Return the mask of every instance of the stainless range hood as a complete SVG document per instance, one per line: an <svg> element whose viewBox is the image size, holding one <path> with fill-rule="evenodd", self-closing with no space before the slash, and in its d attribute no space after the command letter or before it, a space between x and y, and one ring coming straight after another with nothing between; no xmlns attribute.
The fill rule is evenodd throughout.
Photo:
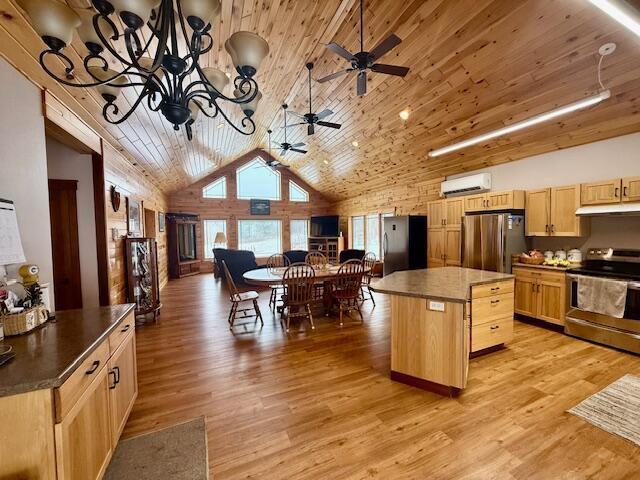
<svg viewBox="0 0 640 480"><path fill-rule="evenodd" d="M576 211L576 215L581 216L608 216L617 215L636 216L640 216L640 202L636 203L620 203L605 205L587 206L578 208Z"/></svg>

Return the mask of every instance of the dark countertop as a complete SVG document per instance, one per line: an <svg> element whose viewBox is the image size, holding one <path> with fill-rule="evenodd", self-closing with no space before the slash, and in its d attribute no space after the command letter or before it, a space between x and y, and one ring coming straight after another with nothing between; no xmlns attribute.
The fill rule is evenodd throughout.
<svg viewBox="0 0 640 480"><path fill-rule="evenodd" d="M18 394L35 390L59 387L77 368L108 336L122 319L132 311L134 304L123 304L110 306L56 312L56 319L47 323L31 332L19 336L5 337L4 341L0 341L0 345L7 344L11 345L16 356L11 361L0 367L0 397Z"/></svg>
<svg viewBox="0 0 640 480"><path fill-rule="evenodd" d="M393 273L372 284L371 289L377 292L394 295L418 297L461 303L465 303L470 296L470 286L513 279L514 275L495 272L458 267L442 267L416 270L398 271Z"/></svg>

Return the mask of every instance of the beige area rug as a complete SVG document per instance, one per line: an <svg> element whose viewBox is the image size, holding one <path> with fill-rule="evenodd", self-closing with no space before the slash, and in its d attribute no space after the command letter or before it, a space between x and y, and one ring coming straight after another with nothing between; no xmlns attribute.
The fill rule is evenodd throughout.
<svg viewBox="0 0 640 480"><path fill-rule="evenodd" d="M627 374L597 393L589 397L576 406L569 410L569 412L606 431L624 438L640 446L640 377Z"/></svg>
<svg viewBox="0 0 640 480"><path fill-rule="evenodd" d="M192 421L119 442L104 478L106 480L208 480L207 442L204 418L201 417Z"/></svg>

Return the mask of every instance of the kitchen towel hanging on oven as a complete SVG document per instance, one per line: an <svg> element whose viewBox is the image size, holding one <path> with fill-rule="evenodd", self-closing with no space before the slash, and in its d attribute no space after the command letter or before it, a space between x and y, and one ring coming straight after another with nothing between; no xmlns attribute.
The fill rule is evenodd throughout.
<svg viewBox="0 0 640 480"><path fill-rule="evenodd" d="M595 277L585 276L577 276L578 286L577 290L578 296L578 308L581 310L619 318L624 318L628 282Z"/></svg>

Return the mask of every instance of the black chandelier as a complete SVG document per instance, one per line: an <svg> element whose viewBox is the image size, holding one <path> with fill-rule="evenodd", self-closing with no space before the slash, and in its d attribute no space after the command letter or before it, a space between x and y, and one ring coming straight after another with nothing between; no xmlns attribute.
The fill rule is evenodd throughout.
<svg viewBox="0 0 640 480"><path fill-rule="evenodd" d="M233 97L227 97L222 93L229 81L227 74L213 67L202 68L199 64L199 57L213 49L213 41L210 31L221 10L220 0L92 0L93 9L74 9L57 0L16 0L27 13L34 28L48 47L39 56L40 64L48 74L62 84L75 87L96 87L105 102L102 112L104 118L111 124L123 123L144 100L151 111L160 111L177 131L184 124L189 139L192 139L192 126L200 112L210 118L220 115L237 131L248 136L255 132L255 124L252 117L262 96L254 77L261 62L270 51L267 42L255 33L245 31L235 32L225 43L225 48L230 55L238 75L235 79ZM74 63L63 51L72 42L74 29L88 51L83 60L83 66L90 79L88 84L77 80ZM141 88L136 100L126 112L121 112L115 101L123 88ZM238 104L244 115L238 127L221 108L221 100ZM56 75L47 63L55 58L62 60L64 67L64 75ZM109 60L120 62L123 68L119 71L109 68ZM124 39L125 54L119 53L115 43ZM122 32L116 26L117 16L123 22Z"/></svg>

